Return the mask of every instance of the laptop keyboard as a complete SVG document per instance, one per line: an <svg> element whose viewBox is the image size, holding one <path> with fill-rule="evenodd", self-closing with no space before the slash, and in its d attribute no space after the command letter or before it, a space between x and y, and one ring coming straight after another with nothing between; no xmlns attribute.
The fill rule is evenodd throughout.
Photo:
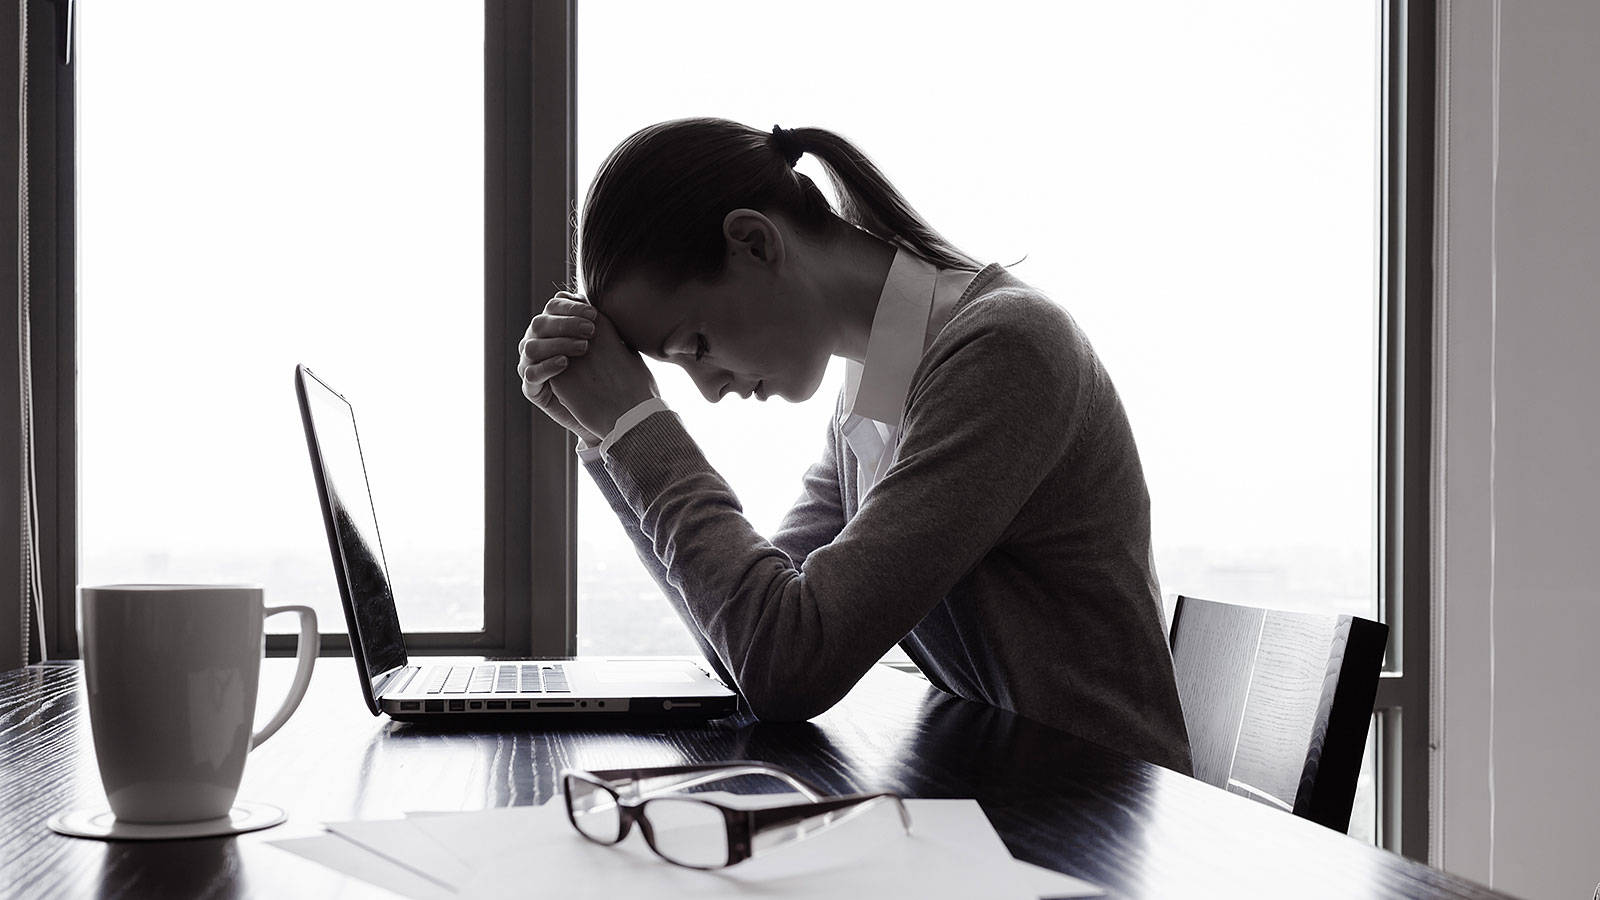
<svg viewBox="0 0 1600 900"><path fill-rule="evenodd" d="M564 667L553 663L512 663L459 666L438 666L431 668L424 688L426 694L566 693L571 693Z"/></svg>

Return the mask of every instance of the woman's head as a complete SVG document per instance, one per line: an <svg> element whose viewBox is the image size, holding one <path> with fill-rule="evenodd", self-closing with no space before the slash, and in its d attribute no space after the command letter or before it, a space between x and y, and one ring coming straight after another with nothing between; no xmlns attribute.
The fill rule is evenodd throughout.
<svg viewBox="0 0 1600 900"><path fill-rule="evenodd" d="M763 392L798 401L811 396L821 379L840 326L828 320L822 286L813 276L836 244L869 235L886 245L902 246L942 267L978 268L976 262L949 244L921 219L864 154L840 136L823 129L805 128L769 133L721 118L689 118L659 123L636 132L611 152L591 183L580 226L580 267L584 291L638 351L683 365L709 399L754 389L758 380L772 381ZM815 184L792 166L801 153L811 154L829 174L841 201L838 214Z"/></svg>

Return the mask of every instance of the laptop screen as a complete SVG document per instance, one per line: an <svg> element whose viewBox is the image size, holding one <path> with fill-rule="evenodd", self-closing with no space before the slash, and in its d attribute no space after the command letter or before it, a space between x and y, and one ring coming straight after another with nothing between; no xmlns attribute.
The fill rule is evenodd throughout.
<svg viewBox="0 0 1600 900"><path fill-rule="evenodd" d="M348 402L307 369L297 368L297 381L302 391L302 409L315 468L319 469L318 485L338 577L351 631L352 649L362 660L369 680L406 663L406 652L390 584L352 407Z"/></svg>

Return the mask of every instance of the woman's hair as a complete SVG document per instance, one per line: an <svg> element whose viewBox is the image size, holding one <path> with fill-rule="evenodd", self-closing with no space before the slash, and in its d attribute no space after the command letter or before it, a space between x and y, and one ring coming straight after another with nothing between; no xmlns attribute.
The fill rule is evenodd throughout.
<svg viewBox="0 0 1600 900"><path fill-rule="evenodd" d="M913 209L863 152L839 135L821 128L776 129L770 133L721 118L699 117L662 122L637 131L612 150L590 185L581 220L579 258L584 287L591 302L602 304L608 288L621 278L641 272L675 286L691 280L716 278L727 262L722 224L728 212L739 207L784 214L809 233L826 233L842 219L945 268L981 268L980 264L945 240ZM810 178L793 168L793 161L805 152L817 158L835 185L842 209L837 214Z"/></svg>

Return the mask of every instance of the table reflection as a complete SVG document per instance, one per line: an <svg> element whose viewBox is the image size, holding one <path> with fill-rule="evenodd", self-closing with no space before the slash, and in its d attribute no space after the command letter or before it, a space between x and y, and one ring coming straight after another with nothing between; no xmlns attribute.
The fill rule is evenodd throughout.
<svg viewBox="0 0 1600 900"><path fill-rule="evenodd" d="M246 868L241 865L238 843L234 838L206 838L172 841L148 842L108 842L101 862L96 893L101 900L153 894L144 888L158 885L161 896L174 897L242 896L250 893Z"/></svg>

